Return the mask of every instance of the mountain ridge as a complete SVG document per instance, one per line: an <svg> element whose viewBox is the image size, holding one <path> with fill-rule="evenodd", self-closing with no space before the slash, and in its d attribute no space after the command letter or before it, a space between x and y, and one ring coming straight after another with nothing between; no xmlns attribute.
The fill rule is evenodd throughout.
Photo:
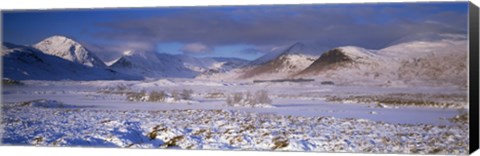
<svg viewBox="0 0 480 156"><path fill-rule="evenodd" d="M193 78L203 73L213 70L221 72L235 68L238 66L244 65L244 61L237 58L232 59L228 58L197 58L185 55L176 55L161 53L142 51L143 52L136 51L132 53L132 52L125 53L109 66L113 69L123 72L132 74L141 75L152 78L167 77Z"/></svg>
<svg viewBox="0 0 480 156"><path fill-rule="evenodd" d="M327 80L342 84L357 84L394 85L398 86L419 84L438 85L449 85L466 86L468 41L460 35L439 35L423 40L414 40L403 42L376 50L353 46L342 46L323 51L318 51L308 45L298 42L274 53L270 53L250 62L236 58L211 57L200 58L184 55L175 55L150 51L129 50L124 52L122 56L109 63L105 63L77 42L64 36L52 36L32 46L21 46L5 42L2 43L2 50L1 54L4 59L4 75L13 79L35 79L54 80L67 79L78 80L163 78L167 77L178 78L191 78L217 80L240 81L260 79L276 79L309 78L323 81ZM52 75L61 75L56 78Z"/></svg>
<svg viewBox="0 0 480 156"><path fill-rule="evenodd" d="M275 70L284 64L288 64L290 60L278 58L286 58L288 53L283 53L261 65L243 67L226 73L221 73L207 77L200 77L206 79L214 79L245 81L257 80L293 79L302 78L315 79L319 81L332 81L338 84L351 84L370 85L393 86L424 85L441 86L456 85L454 86L466 87L467 77L467 53L468 41L458 37L451 39L447 37L443 38L428 40L414 40L393 45L376 50L353 46L344 46L338 47L322 52L322 54L303 69L299 68L290 72L283 70ZM287 51L292 48L286 48L285 51Z"/></svg>
<svg viewBox="0 0 480 156"><path fill-rule="evenodd" d="M47 54L37 49L32 47L16 45L8 43L2 43L2 49L3 77L16 80L114 80L118 79L135 80L142 79L139 77L125 74L116 72L116 71L104 68L89 67L79 63L66 60L56 56Z"/></svg>

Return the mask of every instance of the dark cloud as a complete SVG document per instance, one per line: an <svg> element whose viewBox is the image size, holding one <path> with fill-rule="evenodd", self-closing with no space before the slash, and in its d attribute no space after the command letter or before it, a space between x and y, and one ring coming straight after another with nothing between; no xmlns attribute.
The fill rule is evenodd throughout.
<svg viewBox="0 0 480 156"><path fill-rule="evenodd" d="M183 11L165 15L160 15L137 19L119 20L112 22L99 23L98 25L109 30L96 33L96 37L117 41L132 41L153 44L164 42L178 42L187 44L202 43L203 51L200 45L195 48L182 48L184 52L208 51L215 47L236 44L244 44L258 46L278 46L295 42L315 42L327 46L355 45L370 48L381 48L397 39L412 34L429 32L434 33L466 33L466 28L467 15L461 12L443 11L438 8L419 5L413 5L409 7L400 7L390 6L380 7L374 4L358 5L354 7L347 7L340 5L329 5L321 7L304 5L298 6L265 6L239 7L235 9L204 8L198 9L187 8ZM251 49L245 52L262 52Z"/></svg>

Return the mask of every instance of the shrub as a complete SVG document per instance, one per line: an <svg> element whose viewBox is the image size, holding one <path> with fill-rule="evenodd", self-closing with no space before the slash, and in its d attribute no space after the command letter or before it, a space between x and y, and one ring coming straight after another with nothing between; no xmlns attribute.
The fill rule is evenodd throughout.
<svg viewBox="0 0 480 156"><path fill-rule="evenodd" d="M469 120L469 114L467 110L463 109L459 109L458 111L458 115L455 116L451 118L449 118L447 119L451 122L457 123L468 124Z"/></svg>
<svg viewBox="0 0 480 156"><path fill-rule="evenodd" d="M179 91L174 90L173 92L172 90L171 96L173 97L174 101L180 101L181 99L181 97L179 93L177 92Z"/></svg>
<svg viewBox="0 0 480 156"><path fill-rule="evenodd" d="M256 95L256 103L265 104L271 104L272 102L273 101L269 98L268 93L266 90L259 90L261 91L257 91L255 95Z"/></svg>
<svg viewBox="0 0 480 156"><path fill-rule="evenodd" d="M118 85L114 87L106 87L101 89L97 91L97 93L110 94L127 95L132 92L133 92L129 87L123 84L119 84L121 85Z"/></svg>
<svg viewBox="0 0 480 156"><path fill-rule="evenodd" d="M245 105L251 106L253 107L257 102L253 95L249 92L248 92L246 93L245 94L244 101Z"/></svg>
<svg viewBox="0 0 480 156"><path fill-rule="evenodd" d="M234 104L232 96L228 96L226 99L226 101L227 105L231 106L235 105Z"/></svg>
<svg viewBox="0 0 480 156"><path fill-rule="evenodd" d="M180 95L181 99L186 100L191 100L192 98L193 90L189 89L190 90L184 89L183 89L181 94Z"/></svg>
<svg viewBox="0 0 480 156"><path fill-rule="evenodd" d="M283 148L288 146L289 144L289 139L284 137L279 136L272 139L272 141L273 145L272 150Z"/></svg>
<svg viewBox="0 0 480 156"><path fill-rule="evenodd" d="M153 91L151 92L150 92L149 96L148 101L153 102L164 102L166 98L166 93L164 91L156 92L158 91Z"/></svg>
<svg viewBox="0 0 480 156"><path fill-rule="evenodd" d="M231 106L234 106L236 104L240 104L242 101L243 97L243 93L239 92L240 93L234 93L233 96L228 96L226 102L227 100L227 104Z"/></svg>
<svg viewBox="0 0 480 156"><path fill-rule="evenodd" d="M220 92L210 92L212 93L207 93L205 96L205 98L209 98L213 99L224 98L226 97L224 93Z"/></svg>
<svg viewBox="0 0 480 156"><path fill-rule="evenodd" d="M128 92L126 93L127 99L128 101L132 101L151 102L166 102L168 97L169 98L173 98L174 101L189 100L191 100L192 96L190 95L194 92L191 90L183 90L180 94L177 90L172 91L171 95L169 95L164 91L152 91L148 93L143 90L139 92Z"/></svg>
<svg viewBox="0 0 480 156"><path fill-rule="evenodd" d="M127 86L123 84L120 84L116 86L115 90L120 91L129 91L130 90L128 86L127 88Z"/></svg>
<svg viewBox="0 0 480 156"><path fill-rule="evenodd" d="M2 85L6 85L4 86L11 85L23 85L23 83L17 80L13 80L5 78L3 79L2 80Z"/></svg>
<svg viewBox="0 0 480 156"><path fill-rule="evenodd" d="M251 92L242 93L242 92L233 93L233 95L228 96L226 100L226 103L231 106L239 106L254 107L258 107L264 105L270 105L272 102L268 95L268 92L264 90L262 90L255 92L255 94L253 95L252 96Z"/></svg>
<svg viewBox="0 0 480 156"><path fill-rule="evenodd" d="M130 101L147 101L146 96L147 95L145 91L143 90L137 93L138 92L128 92L127 95L127 100Z"/></svg>

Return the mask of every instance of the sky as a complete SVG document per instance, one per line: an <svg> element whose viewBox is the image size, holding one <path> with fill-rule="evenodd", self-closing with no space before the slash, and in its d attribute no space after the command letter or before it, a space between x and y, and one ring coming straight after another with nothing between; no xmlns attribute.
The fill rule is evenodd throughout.
<svg viewBox="0 0 480 156"><path fill-rule="evenodd" d="M468 2L443 2L431 3L424 2L420 3L385 3L351 4L284 5L234 6L199 7L120 8L112 9L51 10L3 11L2 41L23 45L31 45L53 35L62 35L74 39L106 61L119 57L124 51L133 50L175 54L181 54L199 57L234 57L252 60L271 52L280 50L295 43L300 42L326 48L332 48L349 45L362 47L370 49L380 49L403 38L414 35L429 33L437 34L442 33L467 34L467 24Z"/></svg>

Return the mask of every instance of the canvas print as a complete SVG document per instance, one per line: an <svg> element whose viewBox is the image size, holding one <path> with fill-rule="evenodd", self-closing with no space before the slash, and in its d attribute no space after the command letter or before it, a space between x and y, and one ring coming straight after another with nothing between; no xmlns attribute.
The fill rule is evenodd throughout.
<svg viewBox="0 0 480 156"><path fill-rule="evenodd" d="M468 2L431 2L427 3L390 3L223 6L42 10L8 10L2 12L2 75L1 144L27 146L95 147L226 150L380 153L435 154L469 154L468 60Z"/></svg>

